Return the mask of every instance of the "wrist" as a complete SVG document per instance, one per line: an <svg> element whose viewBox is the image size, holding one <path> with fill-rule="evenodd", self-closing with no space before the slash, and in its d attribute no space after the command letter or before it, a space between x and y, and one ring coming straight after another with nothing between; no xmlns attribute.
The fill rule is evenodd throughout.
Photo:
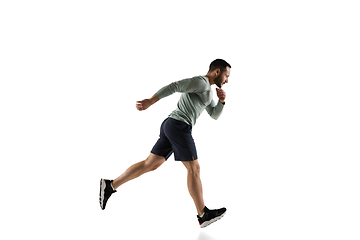
<svg viewBox="0 0 360 240"><path fill-rule="evenodd" d="M152 104L153 104L157 102L158 100L159 102L159 98L156 93L150 98L151 105Z"/></svg>

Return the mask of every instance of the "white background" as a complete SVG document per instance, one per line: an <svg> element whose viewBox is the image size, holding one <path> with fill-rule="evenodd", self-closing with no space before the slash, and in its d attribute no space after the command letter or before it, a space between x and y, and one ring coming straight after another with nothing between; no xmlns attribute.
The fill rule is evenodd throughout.
<svg viewBox="0 0 360 240"><path fill-rule="evenodd" d="M8 239L173 239L200 240L245 239L360 239L360 211L359 95L360 85L360 15L357 1L183 1L0 1L0 83L1 233ZM184 78L206 74L210 61L222 57L232 65L231 77L224 89L227 94L225 111L218 121L214 121L204 112L193 129L193 135L197 146L206 205L210 208L228 207L228 213L222 220L204 229L198 227L195 208L186 186L186 169L172 157L157 170L122 186L110 200L105 211L100 210L98 199L100 178L115 178L132 164L145 159L157 139L161 123L176 106L179 94L172 95L143 112L136 111L135 102L150 97L164 85Z"/></svg>

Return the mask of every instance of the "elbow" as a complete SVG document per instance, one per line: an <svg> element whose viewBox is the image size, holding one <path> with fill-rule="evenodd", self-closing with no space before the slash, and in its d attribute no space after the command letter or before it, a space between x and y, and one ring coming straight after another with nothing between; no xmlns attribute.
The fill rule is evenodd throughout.
<svg viewBox="0 0 360 240"><path fill-rule="evenodd" d="M216 120L221 116L219 115L211 115L211 117L215 120Z"/></svg>
<svg viewBox="0 0 360 240"><path fill-rule="evenodd" d="M211 111L208 112L210 117L215 120L216 120L220 117L221 113L220 111L220 113L215 111L209 112Z"/></svg>

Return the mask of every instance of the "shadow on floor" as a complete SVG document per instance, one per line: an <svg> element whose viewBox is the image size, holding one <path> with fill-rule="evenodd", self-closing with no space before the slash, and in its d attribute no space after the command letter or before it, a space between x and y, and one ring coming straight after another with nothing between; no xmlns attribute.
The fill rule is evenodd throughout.
<svg viewBox="0 0 360 240"><path fill-rule="evenodd" d="M200 232L198 236L197 240L218 240L214 238L207 234L203 232Z"/></svg>

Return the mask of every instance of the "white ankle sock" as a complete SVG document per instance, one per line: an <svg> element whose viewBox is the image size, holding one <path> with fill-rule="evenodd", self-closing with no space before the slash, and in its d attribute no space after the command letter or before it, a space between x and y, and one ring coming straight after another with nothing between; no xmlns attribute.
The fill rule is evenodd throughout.
<svg viewBox="0 0 360 240"><path fill-rule="evenodd" d="M204 216L205 212L199 217L202 218Z"/></svg>

